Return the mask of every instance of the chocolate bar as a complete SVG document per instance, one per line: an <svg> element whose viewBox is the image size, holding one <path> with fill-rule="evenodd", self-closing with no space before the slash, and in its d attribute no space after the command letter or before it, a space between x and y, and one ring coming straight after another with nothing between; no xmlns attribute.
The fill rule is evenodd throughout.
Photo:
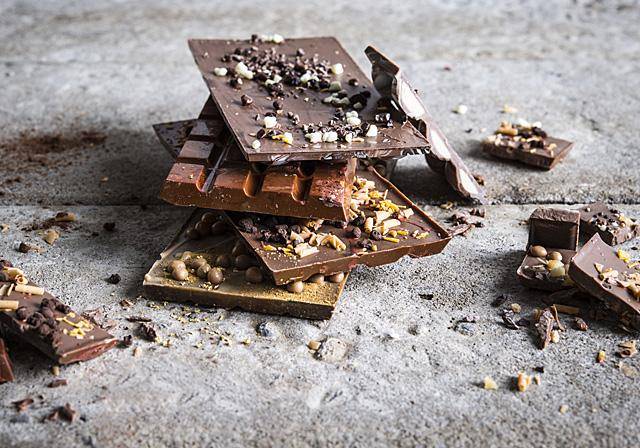
<svg viewBox="0 0 640 448"><path fill-rule="evenodd" d="M602 202L598 202L584 207L579 210L580 213L581 231L587 238L597 233L600 235L604 242L610 245L618 245L640 236L640 221L628 217L618 210L611 208Z"/></svg>
<svg viewBox="0 0 640 448"><path fill-rule="evenodd" d="M291 285L289 289L276 285L257 267L258 263L254 256L250 254L218 212L197 210L183 227L145 276L143 286L145 295L150 298L180 302L188 302L231 309L236 308L259 313L280 314L309 319L327 319L331 317L346 282L347 275L341 275L326 279L322 276L317 276L308 282Z"/></svg>
<svg viewBox="0 0 640 448"><path fill-rule="evenodd" d="M636 330L640 329L640 261L632 261L628 253L620 249L616 250L604 242L599 234L594 234L591 238L572 259L569 270L569 275L579 288L590 295L604 302L607 307L616 313L623 324Z"/></svg>
<svg viewBox="0 0 640 448"><path fill-rule="evenodd" d="M59 364L68 364L92 359L113 347L117 340L95 324L88 321L39 287L26 281L21 271L10 267L5 267L0 275L11 281L0 281L0 329L23 340L36 348Z"/></svg>
<svg viewBox="0 0 640 448"><path fill-rule="evenodd" d="M6 347L4 340L0 337L0 384L14 381L14 376L12 366Z"/></svg>
<svg viewBox="0 0 640 448"><path fill-rule="evenodd" d="M244 213L227 213L239 234L257 256L263 266L273 277L275 283L279 285L298 280L305 280L316 274L330 274L349 271L358 264L377 266L394 262L405 255L420 257L437 254L443 250L451 238L444 228L401 193L398 189L372 169L357 172L351 200L350 222L330 222L252 215Z"/></svg>
<svg viewBox="0 0 640 448"><path fill-rule="evenodd" d="M428 165L435 171L445 176L448 183L460 194L464 197L484 202L484 191L432 118L417 92L411 85L399 66L381 52L372 46L368 46L364 51L372 64L372 76L375 88L382 96L390 115L399 115L411 121L414 125L427 139L431 146L430 151L425 155Z"/></svg>
<svg viewBox="0 0 640 448"><path fill-rule="evenodd" d="M579 213L569 210L537 208L529 218L529 238L525 257L517 272L518 279L524 285L531 288L553 291L571 287L572 283L567 275L568 265L576 252L578 240L579 224Z"/></svg>
<svg viewBox="0 0 640 448"><path fill-rule="evenodd" d="M377 108L379 96L368 79L336 39L331 37L288 39L277 43L254 36L249 40L190 40L188 45L217 106L246 159L252 162L284 163L303 160L342 160L354 157L378 157L383 158L427 152L430 143L409 123L401 123L379 114Z"/></svg>
<svg viewBox="0 0 640 448"><path fill-rule="evenodd" d="M197 120L195 119L190 119L173 122L162 123L153 125L153 128L159 140L174 160L176 160Z"/></svg>
<svg viewBox="0 0 640 448"><path fill-rule="evenodd" d="M574 145L572 142L548 136L539 123L529 123L522 120L518 123L514 124L507 122L502 122L499 129L492 135L487 138L483 145L484 150L495 157L512 160L516 160L526 164L547 170L551 169L565 158Z"/></svg>

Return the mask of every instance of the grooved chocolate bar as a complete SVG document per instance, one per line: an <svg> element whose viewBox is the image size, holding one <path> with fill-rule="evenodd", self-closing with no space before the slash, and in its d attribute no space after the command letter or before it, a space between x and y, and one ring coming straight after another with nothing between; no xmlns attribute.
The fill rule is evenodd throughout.
<svg viewBox="0 0 640 448"><path fill-rule="evenodd" d="M23 285L5 281L0 281L0 300L16 303L14 309L0 311L0 328L35 347L47 356L60 364L67 364L92 359L113 347L118 342L115 338L99 327L88 321L42 289L32 284Z"/></svg>
<svg viewBox="0 0 640 448"><path fill-rule="evenodd" d="M160 196L164 200L175 205L192 206L213 209L221 209L305 217L309 216L335 220L345 220L348 213L350 185L355 174L355 159L331 164L313 161L305 162L292 162L285 165L269 166L245 161L212 104L208 99L199 119L153 126L159 138L171 154L176 154L176 161L165 181Z"/></svg>
<svg viewBox="0 0 640 448"><path fill-rule="evenodd" d="M14 376L12 367L6 347L4 340L0 337L0 384L8 382L14 381Z"/></svg>
<svg viewBox="0 0 640 448"><path fill-rule="evenodd" d="M569 263L575 254L577 248L579 229L579 212L568 210L546 208L537 208L529 218L529 238L525 257L517 272L518 280L524 285L531 288L553 291L571 287L572 283L567 275Z"/></svg>
<svg viewBox="0 0 640 448"><path fill-rule="evenodd" d="M570 277L581 290L600 300L618 315L622 323L636 330L640 329L640 261L631 260L629 254L622 250L617 250L606 244L602 239L599 234L595 234L580 250L572 259L569 270Z"/></svg>
<svg viewBox="0 0 640 448"><path fill-rule="evenodd" d="M483 189L432 118L417 92L411 85L399 66L381 52L372 46L368 46L364 51L372 64L372 76L375 87L386 103L390 114L399 116L399 120L409 119L420 132L426 137L430 144L430 150L425 155L428 165L435 171L443 175L449 184L461 195L481 202L485 201Z"/></svg>
<svg viewBox="0 0 640 448"><path fill-rule="evenodd" d="M379 115L377 108L379 96L369 80L334 37L289 39L276 43L256 37L249 40L189 40L189 47L216 104L246 159L253 162L283 163L304 160L341 160L353 157L390 157L426 152L429 147L428 141L408 122L402 123Z"/></svg>
<svg viewBox="0 0 640 448"><path fill-rule="evenodd" d="M612 208L602 202L598 202L584 207L579 210L581 223L581 232L588 237L598 233L605 242L610 245L617 245L640 236L640 221L628 217L620 211Z"/></svg>
<svg viewBox="0 0 640 448"><path fill-rule="evenodd" d="M250 247L277 284L284 284L298 280L305 280L318 273L325 274L349 271L358 264L377 266L394 262L405 255L420 257L437 254L443 250L451 238L444 228L413 203L394 186L372 169L358 171L354 184L349 224L322 221L260 216L243 213L227 213L239 234Z"/></svg>
<svg viewBox="0 0 640 448"><path fill-rule="evenodd" d="M296 292L290 292L284 287L277 286L257 268L257 260L249 254L244 245L217 212L207 212L197 209L145 276L143 285L145 295L151 298L181 302L192 302L204 305L228 308L236 308L259 313L281 314L310 319L327 319L331 317L348 276L341 276L336 283L317 277L312 282L296 285L301 289Z"/></svg>

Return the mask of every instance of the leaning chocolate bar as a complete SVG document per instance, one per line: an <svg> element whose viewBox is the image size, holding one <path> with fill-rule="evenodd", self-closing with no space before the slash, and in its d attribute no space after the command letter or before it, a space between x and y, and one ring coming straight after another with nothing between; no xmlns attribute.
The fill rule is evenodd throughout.
<svg viewBox="0 0 640 448"><path fill-rule="evenodd" d="M595 234L598 233L605 242L610 245L618 245L635 238L640 237L640 221L626 216L625 214L618 210L610 207L602 202L598 202L579 209L581 222L581 226L580 230L585 236L590 237Z"/></svg>
<svg viewBox="0 0 640 448"><path fill-rule="evenodd" d="M615 249L605 243L599 235L595 234L572 259L569 270L569 275L579 288L590 295L603 301L605 305L616 313L622 323L636 330L640 330L640 261L631 259L630 254L621 249Z"/></svg>
<svg viewBox="0 0 640 448"><path fill-rule="evenodd" d="M313 319L327 319L331 317L343 289L347 276L341 273L334 276L316 276L306 282L299 282L286 286L277 286L260 268L255 256L250 253L218 212L197 210L161 255L159 259L145 276L143 285L145 295L150 298L182 302L188 302L231 309L236 308L259 313L283 314L295 317Z"/></svg>
<svg viewBox="0 0 640 448"><path fill-rule="evenodd" d="M12 367L6 347L4 340L0 337L0 385L6 382L10 382L14 380L14 376Z"/></svg>
<svg viewBox="0 0 640 448"><path fill-rule="evenodd" d="M545 209L539 208L534 211L528 220L530 228L526 256L517 271L517 277L522 284L531 288L554 291L570 287L572 283L567 275L568 265L576 252L578 239L579 223L579 215L576 211L556 209Z"/></svg>
<svg viewBox="0 0 640 448"><path fill-rule="evenodd" d="M98 356L115 345L117 340L101 328L87 320L53 297L42 288L27 282L21 270L11 267L4 267L0 274L5 281L0 281L0 328L33 346L58 363L65 364L88 360Z"/></svg>
<svg viewBox="0 0 640 448"><path fill-rule="evenodd" d="M451 238L445 229L419 207L414 204L394 186L372 169L358 171L352 190L349 222L343 221L337 222L309 219L296 219L227 212L239 234L256 255L267 272L271 274L276 284L284 284L299 280L305 280L316 274L332 274L338 272L350 271L356 265L378 266L394 262L403 256L422 257L436 254L442 251Z"/></svg>
<svg viewBox="0 0 640 448"><path fill-rule="evenodd" d="M429 142L409 123L381 117L378 112L379 95L365 75L337 40L332 37L288 39L278 42L266 41L255 36L250 40L189 40L189 46L213 99L246 159L253 162L283 163L305 160L335 161L356 157L391 157L427 152Z"/></svg>

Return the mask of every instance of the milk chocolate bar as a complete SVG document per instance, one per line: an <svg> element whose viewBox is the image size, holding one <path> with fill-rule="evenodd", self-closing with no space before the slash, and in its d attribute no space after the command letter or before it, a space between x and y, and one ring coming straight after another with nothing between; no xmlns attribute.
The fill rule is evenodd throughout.
<svg viewBox="0 0 640 448"><path fill-rule="evenodd" d="M277 43L254 36L249 40L189 40L189 47L216 104L246 159L252 162L283 163L304 160L342 160L354 157L379 157L383 158L427 152L429 142L408 122L402 123L379 115L377 108L379 95L364 74L337 40L332 37L288 39Z"/></svg>
<svg viewBox="0 0 640 448"><path fill-rule="evenodd" d="M572 259L569 270L569 276L581 290L602 301L610 309L615 312L623 324L636 330L640 329L640 261L633 261L628 253L620 249L616 250L604 242L598 233L591 238Z"/></svg>
<svg viewBox="0 0 640 448"><path fill-rule="evenodd" d="M188 302L231 309L236 308L257 313L280 314L309 319L327 319L331 317L346 282L346 274L330 278L318 276L308 282L297 284L289 291L286 287L276 286L270 278L262 273L255 258L238 239L237 235L217 212L197 210L183 227L145 276L143 286L145 295L150 298L180 302Z"/></svg>
<svg viewBox="0 0 640 448"><path fill-rule="evenodd" d="M196 120L155 126L156 132L166 148L173 154L179 142L184 141L177 155L177 159L165 181L160 196L165 201L177 205L271 214L339 220L346 220L349 204L349 188L355 174L355 159L330 164L318 161L292 162L285 165L267 165L246 162L220 118L210 115ZM186 138L182 138L188 125L191 129ZM209 106L205 106L204 114Z"/></svg>
<svg viewBox="0 0 640 448"><path fill-rule="evenodd" d="M425 155L428 165L435 171L445 176L448 183L461 195L481 202L485 201L483 189L432 118L417 92L411 85L407 78L398 65L381 52L372 46L368 46L364 51L372 64L372 76L375 88L381 95L390 116L398 116L398 120L408 119L427 139L431 146L429 152Z"/></svg>
<svg viewBox="0 0 640 448"><path fill-rule="evenodd" d="M571 287L572 283L567 274L569 263L575 254L577 249L579 226L579 213L569 210L539 208L534 211L529 219L529 238L525 257L517 272L517 277L522 284L530 288L554 291Z"/></svg>
<svg viewBox="0 0 640 448"><path fill-rule="evenodd" d="M581 233L588 237L598 233L601 237L603 241L610 245L618 245L640 236L640 220L629 218L620 211L612 208L602 202L598 202L584 207L579 210L581 226L580 227Z"/></svg>
<svg viewBox="0 0 640 448"><path fill-rule="evenodd" d="M548 136L539 123L530 124L530 123L523 121L513 124L509 122L502 122L499 129L485 140L483 147L486 152L496 157L506 159L519 161L526 164L547 170L551 169L564 159L574 145L572 142Z"/></svg>
<svg viewBox="0 0 640 448"><path fill-rule="evenodd" d="M6 347L4 340L0 337L0 384L8 382L14 381L14 376L12 366Z"/></svg>
<svg viewBox="0 0 640 448"><path fill-rule="evenodd" d="M93 323L89 322L80 315L39 287L30 283L24 284L7 281L0 281L0 300L16 304L12 309L5 309L0 311L0 328L35 347L47 356L59 364L68 364L92 359L113 347L118 340Z"/></svg>
<svg viewBox="0 0 640 448"><path fill-rule="evenodd" d="M317 220L262 216L243 213L227 213L239 234L253 251L278 285L309 278L315 274L329 274L349 271L357 265L377 266L394 262L405 255L420 257L437 254L443 250L451 238L444 228L401 193L398 189L372 169L358 171L353 188L349 223Z"/></svg>

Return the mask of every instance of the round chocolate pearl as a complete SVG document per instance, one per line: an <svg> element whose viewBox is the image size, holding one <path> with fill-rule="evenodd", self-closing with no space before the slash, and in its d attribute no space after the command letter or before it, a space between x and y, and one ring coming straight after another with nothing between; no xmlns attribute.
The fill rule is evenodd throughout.
<svg viewBox="0 0 640 448"><path fill-rule="evenodd" d="M223 272L220 268L214 267L209 270L207 274L207 278L209 282L215 285L217 285L223 282L224 278Z"/></svg>
<svg viewBox="0 0 640 448"><path fill-rule="evenodd" d="M549 253L547 257L550 260L555 260L562 261L562 257L563 258L561 253L556 251L552 251L554 252Z"/></svg>
<svg viewBox="0 0 640 448"><path fill-rule="evenodd" d="M536 245L534 245L530 247L529 251L532 256L537 257L546 257L547 255L547 250L542 246Z"/></svg>
<svg viewBox="0 0 640 448"><path fill-rule="evenodd" d="M203 221L199 221L195 226L194 228L200 237L205 237L209 235L210 228L209 224Z"/></svg>
<svg viewBox="0 0 640 448"><path fill-rule="evenodd" d="M224 222L222 221L216 221L211 225L210 230L210 234L214 236L221 235L225 233L226 231L226 226Z"/></svg>
<svg viewBox="0 0 640 448"><path fill-rule="evenodd" d="M175 269L172 273L172 277L176 280L181 281L186 280L188 277L188 271L185 269Z"/></svg>
<svg viewBox="0 0 640 448"><path fill-rule="evenodd" d="M200 238L200 234L194 229L196 228L191 228L187 230L186 234L187 238L192 239L196 239Z"/></svg>
<svg viewBox="0 0 640 448"><path fill-rule="evenodd" d="M206 263L197 268L197 269L196 273L199 278L207 278L207 275L211 268L211 266L207 263Z"/></svg>
<svg viewBox="0 0 640 448"><path fill-rule="evenodd" d="M231 267L231 263L232 263L231 257L227 254L222 254L217 257L215 261L215 265L220 267L227 268Z"/></svg>
<svg viewBox="0 0 640 448"><path fill-rule="evenodd" d="M287 290L292 293L297 294L299 294L303 292L305 287L304 282L303 282L299 280L287 284Z"/></svg>
<svg viewBox="0 0 640 448"><path fill-rule="evenodd" d="M239 270L244 270L248 268L253 265L253 260L249 256L245 254L242 254L235 257L234 262L234 266Z"/></svg>
<svg viewBox="0 0 640 448"><path fill-rule="evenodd" d="M195 257L197 258L192 258L188 260L186 264L191 268L196 270L207 263L206 259L205 259L201 257Z"/></svg>
<svg viewBox="0 0 640 448"><path fill-rule="evenodd" d="M177 269L186 269L186 267L185 263L181 260L173 260L168 266L168 271L171 272L172 272Z"/></svg>
<svg viewBox="0 0 640 448"><path fill-rule="evenodd" d="M248 282L253 283L261 283L263 280L263 276L262 271L257 267L253 266L248 268L245 272L245 278Z"/></svg>
<svg viewBox="0 0 640 448"><path fill-rule="evenodd" d="M218 220L218 216L215 214L211 212L206 212L200 217L200 222L202 222L210 226Z"/></svg>
<svg viewBox="0 0 640 448"><path fill-rule="evenodd" d="M325 276L322 274L313 274L307 281L310 283L320 284L324 284L325 282Z"/></svg>
<svg viewBox="0 0 640 448"><path fill-rule="evenodd" d="M339 273L334 274L327 277L327 280L330 282L335 283L339 283L343 281L345 276L343 272L339 272Z"/></svg>
<svg viewBox="0 0 640 448"><path fill-rule="evenodd" d="M248 253L245 246L241 241L237 241L239 242L236 242L232 250L231 255L235 257L239 256L240 255Z"/></svg>

